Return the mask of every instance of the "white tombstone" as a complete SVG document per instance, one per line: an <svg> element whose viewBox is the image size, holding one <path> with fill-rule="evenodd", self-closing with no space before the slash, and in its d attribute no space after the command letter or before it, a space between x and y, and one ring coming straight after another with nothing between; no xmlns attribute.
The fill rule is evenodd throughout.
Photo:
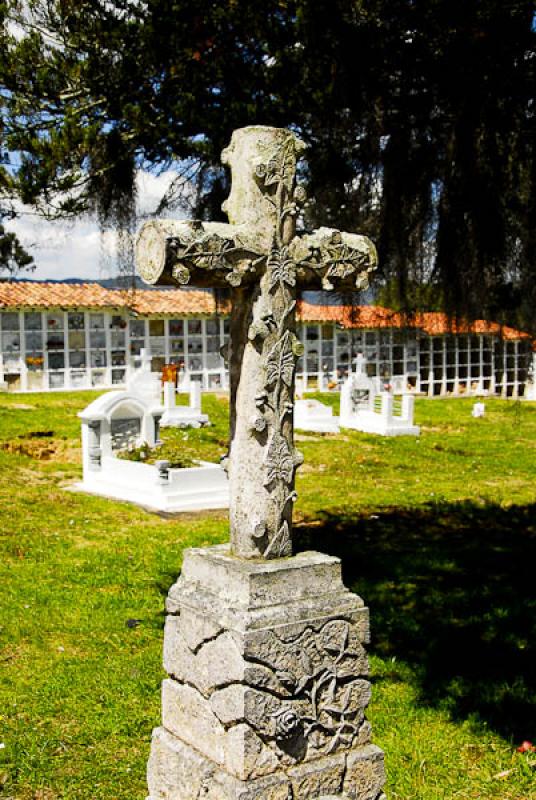
<svg viewBox="0 0 536 800"><path fill-rule="evenodd" d="M171 512L227 508L229 503L228 477L220 465L199 461L198 465L186 468L173 468L164 460L151 464L118 458L119 451L140 446L146 442L152 449L159 444L160 421L166 409L145 394L146 384L138 394L127 391L111 391L100 396L78 415L82 423L83 479L73 489L110 498L132 502L153 510Z"/></svg>
<svg viewBox="0 0 536 800"><path fill-rule="evenodd" d="M4 368L3 356L0 352L0 392L8 391L8 384L6 380L5 381Z"/></svg>
<svg viewBox="0 0 536 800"><path fill-rule="evenodd" d="M471 414L473 418L480 418L485 416L485 404L481 402L476 402L478 403L474 403Z"/></svg>
<svg viewBox="0 0 536 800"><path fill-rule="evenodd" d="M295 394L297 398L302 399L305 392L305 381L303 377L299 376L295 380Z"/></svg>
<svg viewBox="0 0 536 800"><path fill-rule="evenodd" d="M373 380L368 377L366 373L366 360L360 352L354 361L355 367L355 371L350 373L344 381L341 388L340 409L340 423L342 427L352 427L352 423L357 413L370 410L373 404L376 391Z"/></svg>
<svg viewBox="0 0 536 800"><path fill-rule="evenodd" d="M168 382L164 383L164 406L165 410L161 422L161 427L192 427L197 428L211 424L207 414L203 414L201 410L201 385L199 381L191 381L189 389L189 405L185 406L176 404L176 390L174 382Z"/></svg>
<svg viewBox="0 0 536 800"><path fill-rule="evenodd" d="M355 372L348 376L341 389L340 413L339 422L341 427L387 436L411 435L416 436L420 434L420 427L413 424L414 398L412 394L404 394L398 402L390 391L379 390L378 382L366 376L366 359L360 353L355 360Z"/></svg>
<svg viewBox="0 0 536 800"><path fill-rule="evenodd" d="M536 352L533 352L532 357L532 362L529 368L528 373L527 380L524 393L524 398L527 400L536 401Z"/></svg>
<svg viewBox="0 0 536 800"><path fill-rule="evenodd" d="M316 400L310 399L300 399L295 402L294 409L294 427L298 430L322 433L339 433L339 423L338 418L334 416L332 408Z"/></svg>
<svg viewBox="0 0 536 800"><path fill-rule="evenodd" d="M90 473L101 471L103 459L114 456L118 451L139 446L146 442L152 449L159 441L159 423L164 410L160 404L149 401L140 394L121 390L116 390L101 395L82 411L78 415L82 422L82 444L84 481Z"/></svg>
<svg viewBox="0 0 536 800"><path fill-rule="evenodd" d="M177 386L179 392L184 392L189 391L192 382L190 379L189 373L182 367L178 372Z"/></svg>
<svg viewBox="0 0 536 800"><path fill-rule="evenodd" d="M155 373L151 371L151 356L145 349L141 349L139 359L140 363L138 367L127 380L127 392L134 394L139 397L144 399L149 403L155 403L160 404L161 394L161 383L159 374Z"/></svg>

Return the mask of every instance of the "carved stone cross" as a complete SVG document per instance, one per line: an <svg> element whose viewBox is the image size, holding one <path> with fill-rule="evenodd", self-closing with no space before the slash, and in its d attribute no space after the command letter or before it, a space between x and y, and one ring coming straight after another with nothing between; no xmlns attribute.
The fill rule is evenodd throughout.
<svg viewBox="0 0 536 800"><path fill-rule="evenodd" d="M377 266L375 246L365 237L323 227L310 234L296 235L296 216L306 194L296 183L296 163L305 146L291 131L255 125L234 131L229 147L222 152L222 162L231 166L232 190L223 207L231 223L152 221L143 225L136 244L137 269L143 280L149 284L231 288L231 314L229 360L231 391L231 440L229 457L231 550L234 555L245 558L275 558L292 555L291 533L295 470L303 460L293 443L293 408L295 364L303 349L295 333L295 312L297 293L303 289L362 289L368 287L368 273Z"/></svg>

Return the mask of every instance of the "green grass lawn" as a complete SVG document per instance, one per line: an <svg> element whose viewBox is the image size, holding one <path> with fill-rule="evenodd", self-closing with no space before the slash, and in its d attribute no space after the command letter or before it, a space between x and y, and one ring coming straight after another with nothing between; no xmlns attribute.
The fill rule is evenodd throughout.
<svg viewBox="0 0 536 800"><path fill-rule="evenodd" d="M377 743L386 750L388 800L530 800L536 798L536 755L515 752L523 739L536 740L536 404L486 400L487 417L473 421L470 400L455 400L417 400L415 418L422 427L421 438L385 439L355 432L297 437L306 458L297 480L296 533L298 547L318 549L341 556L346 583L371 607L374 692L369 714ZM130 505L64 491L63 486L81 475L78 412L97 394L0 395L0 797L15 800L143 800L151 730L159 721L164 596L180 570L183 548L219 543L227 538L226 514L218 512L163 518ZM227 401L210 395L202 400L215 425L207 430L171 433L186 454L214 460L226 450ZM338 398L326 394L322 399L336 405Z"/></svg>

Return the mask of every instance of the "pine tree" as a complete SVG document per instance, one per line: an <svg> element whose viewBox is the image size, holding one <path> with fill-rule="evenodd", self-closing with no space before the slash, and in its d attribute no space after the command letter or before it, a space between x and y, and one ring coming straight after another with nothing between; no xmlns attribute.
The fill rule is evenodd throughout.
<svg viewBox="0 0 536 800"><path fill-rule="evenodd" d="M219 155L234 128L248 124L291 125L309 145L307 178L311 199L306 221L366 232L376 240L381 255L381 281L393 290L393 301L411 309L426 294L414 288L431 283L449 311L491 317L536 329L535 249L536 193L534 89L535 49L533 0L265 0L261 5L243 0L115 0L4 0L0 63L5 148L18 154L17 180L20 197L52 215L69 216L96 211L102 223L129 232L135 224L135 169L177 169L178 177L159 209L189 197L194 215L223 219L220 206L228 190L228 177L219 164Z"/></svg>

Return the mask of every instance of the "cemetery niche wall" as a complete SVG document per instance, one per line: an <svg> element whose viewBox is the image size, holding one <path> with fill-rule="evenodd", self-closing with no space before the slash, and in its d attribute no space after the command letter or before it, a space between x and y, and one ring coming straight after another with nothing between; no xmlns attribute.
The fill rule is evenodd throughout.
<svg viewBox="0 0 536 800"><path fill-rule="evenodd" d="M10 391L59 391L70 389L123 387L134 368L133 360L143 348L150 354L152 370L159 373L166 364L177 365L179 386L187 391L190 382L199 382L203 390L229 390L229 372L220 351L227 346L230 322L227 304L217 303L209 289L149 289L130 292L108 289L98 285L23 281L0 282L0 387ZM370 373L391 383L397 390L432 396L496 395L504 397L521 397L535 393L529 376L533 361L531 338L524 333L489 322L459 323L453 328L445 316L436 312L418 314L409 320L388 309L369 305L353 309L346 306L321 303L297 300L297 335L305 350L297 363L297 376L305 391L338 387L351 369L352 362L360 351L366 356Z"/></svg>
<svg viewBox="0 0 536 800"><path fill-rule="evenodd" d="M348 800L382 800L384 777L383 752L373 744L365 710L371 696L365 645L368 640L368 608L342 585L339 559L316 553L292 554L292 515L295 472L303 460L293 443L294 385L296 362L304 350L295 333L296 296L301 286L365 287L377 261L374 246L364 237L325 228L298 237L294 221L304 193L295 184L296 164L304 145L289 131L258 126L235 131L221 159L231 167L232 189L224 206L230 223L154 221L143 226L136 244L137 269L145 281L231 288L230 347L231 438L228 465L230 484L230 545L186 550L180 578L168 594L163 661L168 675L162 686L162 725L154 731L148 769L150 800L268 800L311 800L330 797Z"/></svg>
<svg viewBox="0 0 536 800"><path fill-rule="evenodd" d="M160 424L166 409L162 404L159 378L150 371L147 358L142 354L141 367L132 375L127 391L117 390L104 393L78 414L82 424L83 481L71 488L110 498L132 502L152 510L171 513L185 511L228 508L229 493L227 476L220 465L202 461L191 467L173 468L167 460L160 460L152 464L127 460L120 457L121 453L147 444L150 449L158 448L160 437Z"/></svg>

